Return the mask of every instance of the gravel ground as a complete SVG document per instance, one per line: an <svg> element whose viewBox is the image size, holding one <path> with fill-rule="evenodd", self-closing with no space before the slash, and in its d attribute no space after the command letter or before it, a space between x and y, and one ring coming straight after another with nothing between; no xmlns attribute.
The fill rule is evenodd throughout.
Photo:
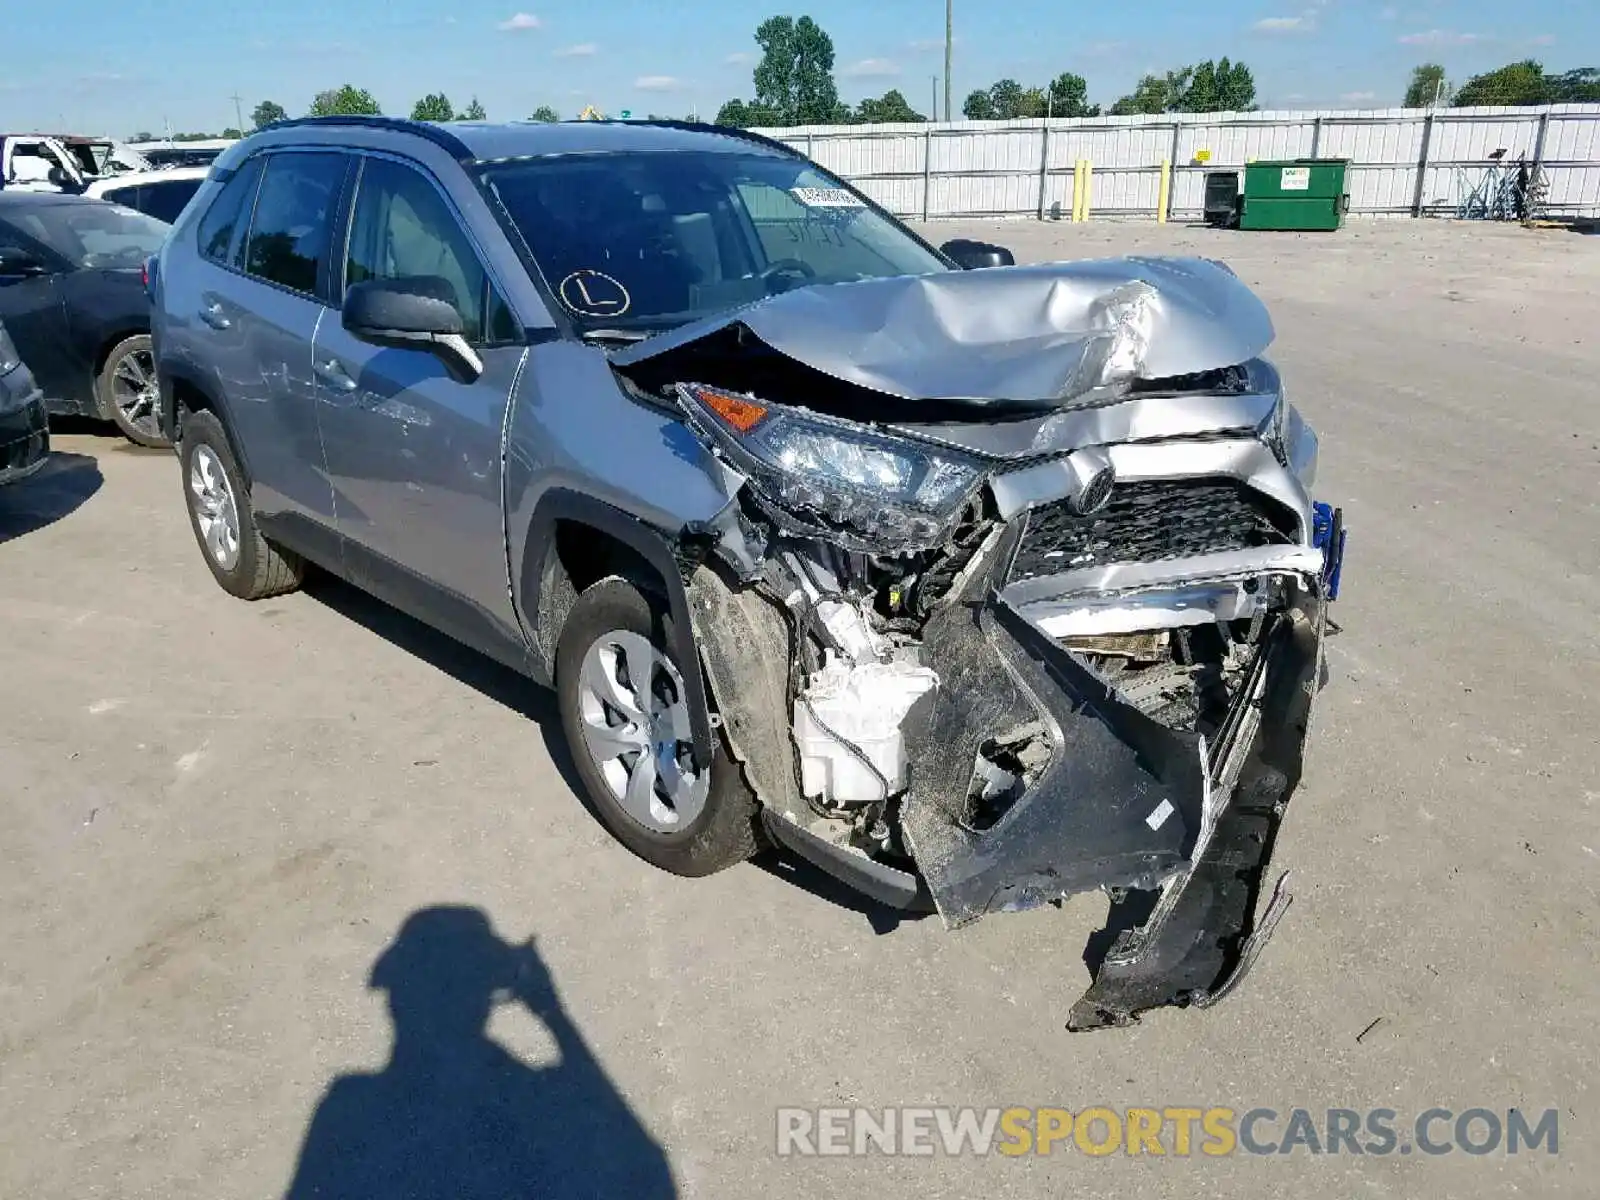
<svg viewBox="0 0 1600 1200"><path fill-rule="evenodd" d="M1298 898L1256 971L1234 998L1208 1012L1160 1011L1129 1031L1072 1037L1061 1023L1087 978L1079 955L1104 901L986 921L960 934L866 912L816 877L770 861L690 882L652 871L611 841L576 801L547 697L339 583L248 606L213 586L187 528L174 460L84 429L63 434L50 472L0 495L0 948L0 1194L12 1197L256 1197L284 1192L298 1167L336 1194L498 1196L503 1166L530 1195L1017 1197L1056 1195L1385 1197L1591 1195L1600 1166L1597 932L1600 838L1596 601L1600 567L1600 241L1569 234L1413 222L1361 223L1336 236L1253 235L1148 225L939 224L930 235L1004 239L1025 259L1168 251L1224 257L1266 297L1280 328L1274 355L1323 440L1322 494L1344 503L1353 537L1315 745L1279 851ZM843 1104L1395 1108L1559 1109L1561 1154L1230 1157L778 1158L774 1109ZM386 1154L394 1179L356 1184L338 1172L355 1140Z"/></svg>

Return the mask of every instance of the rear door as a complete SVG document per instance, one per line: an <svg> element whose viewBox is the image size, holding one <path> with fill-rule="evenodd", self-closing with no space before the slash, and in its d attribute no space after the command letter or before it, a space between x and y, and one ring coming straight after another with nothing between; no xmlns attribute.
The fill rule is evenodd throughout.
<svg viewBox="0 0 1600 1200"><path fill-rule="evenodd" d="M48 399L58 403L77 400L80 355L70 342L61 282L73 268L68 261L5 221L0 219L0 245L23 250L47 267L47 274L9 277L0 273L0 316L23 360Z"/></svg>
<svg viewBox="0 0 1600 1200"><path fill-rule="evenodd" d="M425 279L436 292L450 295L485 369L480 379L463 383L431 350L373 345L344 330L338 311L330 311L317 330L315 359L320 419L347 562L371 589L490 653L518 637L510 604L502 507L501 440L507 408L525 353L521 332L455 209L432 178L408 162L364 155L355 188L343 261L345 283L400 278Z"/></svg>
<svg viewBox="0 0 1600 1200"><path fill-rule="evenodd" d="M314 334L326 311L330 289L329 250L345 177L352 160L342 152L283 150L266 154L244 234L232 238L224 260L206 266L197 316L209 332L201 351L217 364L229 413L250 474L252 502L261 518L285 524L286 541L304 542L294 534L334 530L333 492L326 477L317 422L312 353ZM201 221L202 255L217 247L207 245L207 222Z"/></svg>

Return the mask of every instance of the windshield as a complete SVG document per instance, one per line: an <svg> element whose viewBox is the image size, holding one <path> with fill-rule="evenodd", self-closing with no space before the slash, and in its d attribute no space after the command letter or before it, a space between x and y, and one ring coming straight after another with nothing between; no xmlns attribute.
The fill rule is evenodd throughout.
<svg viewBox="0 0 1600 1200"><path fill-rule="evenodd" d="M564 156L489 166L484 175L526 241L549 286L582 330L659 330L718 313L803 285L945 271L947 265L894 221L867 207L834 179L803 160L756 154L662 152Z"/></svg>
<svg viewBox="0 0 1600 1200"><path fill-rule="evenodd" d="M70 260L79 268L109 268L138 267L160 247L170 227L139 212L110 203L67 202L34 206L9 212L8 219L23 232Z"/></svg>

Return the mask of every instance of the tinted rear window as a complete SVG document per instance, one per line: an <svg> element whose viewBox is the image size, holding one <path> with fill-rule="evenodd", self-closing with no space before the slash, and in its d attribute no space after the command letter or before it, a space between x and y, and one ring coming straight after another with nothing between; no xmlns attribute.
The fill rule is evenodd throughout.
<svg viewBox="0 0 1600 1200"><path fill-rule="evenodd" d="M340 153L298 152L269 155L255 206L244 263L247 273L299 292L316 294L319 267L330 244L332 218L346 166L346 158Z"/></svg>
<svg viewBox="0 0 1600 1200"><path fill-rule="evenodd" d="M139 202L136 207L151 216L170 224L175 223L178 217L204 181L203 179L188 179L146 184L139 188Z"/></svg>

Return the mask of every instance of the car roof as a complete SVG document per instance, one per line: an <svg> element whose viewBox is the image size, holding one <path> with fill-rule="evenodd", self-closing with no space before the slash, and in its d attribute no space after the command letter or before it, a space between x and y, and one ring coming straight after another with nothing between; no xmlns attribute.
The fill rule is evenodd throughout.
<svg viewBox="0 0 1600 1200"><path fill-rule="evenodd" d="M107 190L169 182L204 180L210 173L209 167L179 167L168 169L125 173L98 178L89 184L89 191L96 195Z"/></svg>
<svg viewBox="0 0 1600 1200"><path fill-rule="evenodd" d="M0 211L12 208L39 207L79 204L89 204L102 205L107 202L94 197L58 192L37 192L8 188L0 190Z"/></svg>
<svg viewBox="0 0 1600 1200"><path fill-rule="evenodd" d="M291 130L297 126L327 132L343 127L417 135L446 148L455 158L482 162L556 155L651 151L689 151L793 156L798 152L762 136L735 129L685 122L597 121L488 123L472 122L431 123L379 117L335 117L292 120L268 126L268 131Z"/></svg>

